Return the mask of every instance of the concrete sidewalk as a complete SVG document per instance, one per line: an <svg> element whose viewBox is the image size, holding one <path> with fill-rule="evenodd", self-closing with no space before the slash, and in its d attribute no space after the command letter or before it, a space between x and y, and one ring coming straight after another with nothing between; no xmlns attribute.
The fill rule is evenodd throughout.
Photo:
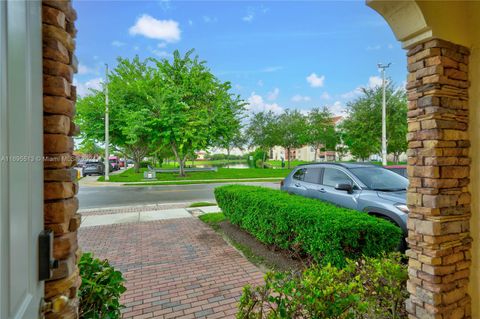
<svg viewBox="0 0 480 319"><path fill-rule="evenodd" d="M116 209L109 208L107 209L98 209L100 210L91 209L78 212L85 213L82 217L81 227L87 227L108 225L143 222L182 218L189 218L196 217L205 213L222 212L218 206L210 206L190 208L178 208L153 210L148 206L143 209L133 212L128 209L132 207L120 207ZM103 212L108 210L108 214Z"/></svg>
<svg viewBox="0 0 480 319"><path fill-rule="evenodd" d="M133 212L119 209L116 213L108 213L90 211L79 231L79 241L83 251L92 251L97 258L107 258L113 266L122 271L126 280L127 291L123 295L121 301L126 307L122 312L125 318L234 318L237 311L237 306L243 287L247 284L260 284L263 280L263 273L226 242L223 238L194 216L208 212L220 211L217 206L193 208L181 208Z"/></svg>

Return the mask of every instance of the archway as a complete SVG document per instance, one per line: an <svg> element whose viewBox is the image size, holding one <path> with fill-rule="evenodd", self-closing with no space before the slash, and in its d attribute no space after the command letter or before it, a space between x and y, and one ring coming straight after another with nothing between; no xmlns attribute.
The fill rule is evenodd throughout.
<svg viewBox="0 0 480 319"><path fill-rule="evenodd" d="M475 107L480 101L478 86L480 37L478 32L480 13L480 4L475 2L381 1L372 0L366 3L384 17L407 52L408 66L409 132L408 136L409 144L408 156L410 187L408 197L410 212L408 225L409 229L409 276L408 289L411 294L406 307L413 318L467 318L480 316L478 281L479 275L478 233L479 229L478 203L479 187L479 142L475 138L479 133L479 112Z"/></svg>

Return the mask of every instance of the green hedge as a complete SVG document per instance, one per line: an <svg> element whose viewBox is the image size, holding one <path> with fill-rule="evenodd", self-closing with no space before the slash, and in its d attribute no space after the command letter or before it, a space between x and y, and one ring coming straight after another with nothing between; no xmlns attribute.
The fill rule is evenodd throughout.
<svg viewBox="0 0 480 319"><path fill-rule="evenodd" d="M362 256L374 257L384 252L395 251L402 239L402 232L398 227L387 221L355 211L342 208L316 200L289 194L276 190L253 186L235 185L229 185L216 188L215 193L216 201L231 223L238 225L264 243L305 255L309 255L317 262L321 264L331 263L336 266L344 266L347 258L356 259Z"/></svg>

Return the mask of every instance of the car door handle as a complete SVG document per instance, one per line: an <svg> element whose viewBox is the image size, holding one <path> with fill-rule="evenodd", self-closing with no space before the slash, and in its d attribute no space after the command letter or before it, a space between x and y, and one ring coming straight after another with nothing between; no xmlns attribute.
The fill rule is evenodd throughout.
<svg viewBox="0 0 480 319"><path fill-rule="evenodd" d="M325 193L326 192L325 189L321 188L323 189L317 189L317 191L321 193Z"/></svg>
<svg viewBox="0 0 480 319"><path fill-rule="evenodd" d="M297 187L298 187L302 186L298 183L293 184Z"/></svg>

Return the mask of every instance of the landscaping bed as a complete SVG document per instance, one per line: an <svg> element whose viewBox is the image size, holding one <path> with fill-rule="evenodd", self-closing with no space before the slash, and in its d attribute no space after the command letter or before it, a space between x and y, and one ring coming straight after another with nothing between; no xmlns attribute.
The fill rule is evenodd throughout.
<svg viewBox="0 0 480 319"><path fill-rule="evenodd" d="M374 257L386 252L395 251L402 239L402 231L396 226L387 221L352 210L342 208L320 201L289 194L276 190L253 186L237 185L230 185L215 188L216 201L229 221L248 232L261 242L269 246L274 246L290 252L303 258L310 258L318 264L330 264L341 267L345 265L347 259L357 259L364 256Z"/></svg>
<svg viewBox="0 0 480 319"><path fill-rule="evenodd" d="M264 284L255 286L246 285L239 303L237 319L278 319L293 318L312 319L316 318L335 319L357 318L362 319L384 318L389 319L407 319L404 302L408 296L406 285L408 274L400 253L394 253L403 236L401 230L391 223L363 213L338 207L327 203L260 187L237 185L217 187L215 193L217 203L224 213L207 214L200 218L222 233L235 247L239 246L245 256L256 264L259 258L265 265L274 264L266 274Z"/></svg>
<svg viewBox="0 0 480 319"><path fill-rule="evenodd" d="M211 213L202 215L201 214L200 219L208 224L222 235L231 245L235 247L248 259L263 271L301 271L306 267L309 261L300 259L289 251L277 249L273 246L268 246L260 242L252 235L226 220L223 213Z"/></svg>

